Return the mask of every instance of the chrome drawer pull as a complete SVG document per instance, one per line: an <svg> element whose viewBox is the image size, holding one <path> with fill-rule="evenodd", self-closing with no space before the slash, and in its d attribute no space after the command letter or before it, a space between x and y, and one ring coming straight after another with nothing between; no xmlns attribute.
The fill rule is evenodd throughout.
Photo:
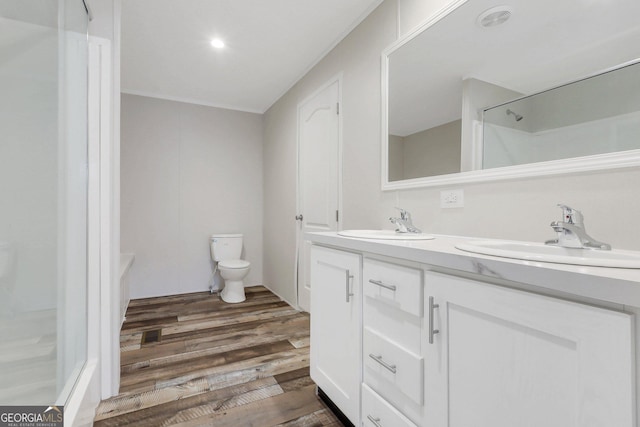
<svg viewBox="0 0 640 427"><path fill-rule="evenodd" d="M350 297L355 295L354 294L350 292L350 284L351 278L352 280L354 276L350 274L350 270L346 269L346 285L345 283L346 290L346 303L350 303Z"/></svg>
<svg viewBox="0 0 640 427"><path fill-rule="evenodd" d="M429 300L429 305L428 309L429 313L429 344L433 344L434 340L434 335L439 333L439 330L434 330L434 310L440 306L438 304L434 304L434 297L430 295Z"/></svg>
<svg viewBox="0 0 640 427"><path fill-rule="evenodd" d="M386 362L383 360L381 355L368 354L370 355L368 356L380 364L385 368L391 372L395 374L396 372L396 365L391 365Z"/></svg>
<svg viewBox="0 0 640 427"><path fill-rule="evenodd" d="M382 425L380 423L380 419L379 417L375 417L375 418L370 415L367 415L367 418L377 427L382 427Z"/></svg>
<svg viewBox="0 0 640 427"><path fill-rule="evenodd" d="M392 291L396 291L396 286L394 285L390 285L386 284L381 281L370 279L369 282L375 285L388 289Z"/></svg>

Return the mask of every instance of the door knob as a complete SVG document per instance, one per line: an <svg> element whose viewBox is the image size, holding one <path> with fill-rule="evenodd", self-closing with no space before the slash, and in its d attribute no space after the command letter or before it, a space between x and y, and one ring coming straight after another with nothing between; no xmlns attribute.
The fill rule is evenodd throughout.
<svg viewBox="0 0 640 427"><path fill-rule="evenodd" d="M301 221L303 220L303 215L301 214L297 215L295 217L296 220Z"/></svg>

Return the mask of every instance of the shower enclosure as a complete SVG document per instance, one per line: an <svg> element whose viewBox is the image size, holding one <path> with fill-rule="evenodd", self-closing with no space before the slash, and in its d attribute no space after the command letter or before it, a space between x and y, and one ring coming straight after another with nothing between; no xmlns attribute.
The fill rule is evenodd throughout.
<svg viewBox="0 0 640 427"><path fill-rule="evenodd" d="M86 360L87 342L87 63L88 54L87 31L88 18L83 0L0 0L0 338L0 405L65 405Z"/></svg>

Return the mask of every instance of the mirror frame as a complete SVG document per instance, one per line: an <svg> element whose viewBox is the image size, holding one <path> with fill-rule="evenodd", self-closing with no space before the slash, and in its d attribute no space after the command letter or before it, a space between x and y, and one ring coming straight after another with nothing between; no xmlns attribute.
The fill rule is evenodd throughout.
<svg viewBox="0 0 640 427"><path fill-rule="evenodd" d="M410 32L393 43L382 52L381 57L381 191L387 191L475 183L558 175L633 167L640 167L640 149L542 162L488 169L484 169L441 175L394 181L388 181L388 143L389 139L388 128L389 66L389 56L459 7L472 0L457 0L441 10ZM624 66L640 62L636 60L616 65L607 70L601 70L591 76L598 75ZM477 160L481 153L471 152L472 158ZM474 146L474 151L479 147ZM583 80L582 76L578 81Z"/></svg>

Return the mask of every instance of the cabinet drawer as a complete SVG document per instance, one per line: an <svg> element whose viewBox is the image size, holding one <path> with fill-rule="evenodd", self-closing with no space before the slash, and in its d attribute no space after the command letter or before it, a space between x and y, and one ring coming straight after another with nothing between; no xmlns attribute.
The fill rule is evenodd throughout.
<svg viewBox="0 0 640 427"><path fill-rule="evenodd" d="M421 354L422 336L422 318L397 309L382 301L370 298L365 298L363 309L363 326L368 328L382 336L416 354Z"/></svg>
<svg viewBox="0 0 640 427"><path fill-rule="evenodd" d="M387 402L367 386L363 384L362 389L362 409L363 425L367 427L415 427L417 426L413 423Z"/></svg>
<svg viewBox="0 0 640 427"><path fill-rule="evenodd" d="M407 312L416 316L422 316L422 280L423 274L422 270L390 263L373 259L365 259L363 267L364 289L364 295L384 302L403 311Z"/></svg>
<svg viewBox="0 0 640 427"><path fill-rule="evenodd" d="M388 340L369 328L365 327L363 336L364 382L369 384L383 396L392 399L401 393L416 403L422 406L423 398L423 358L411 352Z"/></svg>

